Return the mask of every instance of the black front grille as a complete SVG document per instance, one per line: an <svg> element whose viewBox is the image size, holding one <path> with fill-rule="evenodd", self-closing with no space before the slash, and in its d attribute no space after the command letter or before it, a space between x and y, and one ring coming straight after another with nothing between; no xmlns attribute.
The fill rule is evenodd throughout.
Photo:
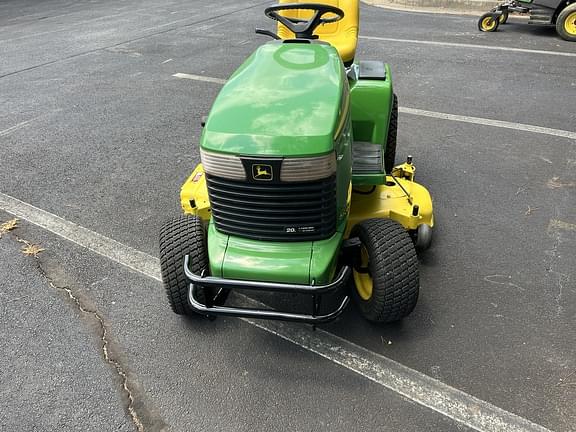
<svg viewBox="0 0 576 432"><path fill-rule="evenodd" d="M335 176L319 181L300 183L249 183L207 175L208 191L212 209L212 217L217 229L223 233L261 240L280 241L293 241L316 240L330 237L336 230L336 183Z"/></svg>

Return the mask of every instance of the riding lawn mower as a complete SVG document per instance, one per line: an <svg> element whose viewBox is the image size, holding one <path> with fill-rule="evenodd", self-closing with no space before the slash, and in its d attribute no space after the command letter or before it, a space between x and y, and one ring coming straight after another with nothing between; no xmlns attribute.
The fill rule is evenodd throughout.
<svg viewBox="0 0 576 432"><path fill-rule="evenodd" d="M160 231L160 256L162 276L170 305L176 314L208 317L227 316L284 320L318 325L333 320L343 312L352 296L366 319L375 323L401 320L413 310L418 299L419 279L417 251L430 247L434 222L431 194L414 180L415 167L411 156L395 167L398 106L389 65L379 61L355 61L359 11L358 0L333 0L329 3L282 3L265 9L265 15L277 22L277 32L256 30L274 39L260 46L232 75L218 95L203 126L200 147L200 162L181 188L181 203L184 214L167 222ZM279 311L266 307L244 307L225 304L230 291L271 292L279 296L297 292L310 299L310 312ZM336 299L336 306L322 312L320 299L328 294Z"/></svg>
<svg viewBox="0 0 576 432"><path fill-rule="evenodd" d="M504 24L508 21L509 15L513 13L524 15L529 17L528 24L547 25L554 25L559 36L568 41L576 41L576 2L573 0L508 0L498 5L489 12L481 16L478 22L478 27L480 31L489 32L493 32L498 30L499 25Z"/></svg>

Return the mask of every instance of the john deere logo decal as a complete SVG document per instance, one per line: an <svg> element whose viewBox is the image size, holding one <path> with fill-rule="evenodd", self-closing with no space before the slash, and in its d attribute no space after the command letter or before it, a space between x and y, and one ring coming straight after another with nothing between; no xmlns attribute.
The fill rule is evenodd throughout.
<svg viewBox="0 0 576 432"><path fill-rule="evenodd" d="M273 171L271 165L261 164L252 164L252 176L254 180L265 181L269 181L273 180Z"/></svg>

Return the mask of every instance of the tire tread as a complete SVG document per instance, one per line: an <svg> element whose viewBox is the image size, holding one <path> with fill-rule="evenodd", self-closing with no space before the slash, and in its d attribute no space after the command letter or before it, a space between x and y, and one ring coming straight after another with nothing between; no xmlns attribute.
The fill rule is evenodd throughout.
<svg viewBox="0 0 576 432"><path fill-rule="evenodd" d="M411 238L402 226L396 222L388 219L369 219L360 223L354 228L353 235L358 236L367 249L370 260L369 266L373 281L373 290L371 298L367 300L363 300L354 289L355 297L365 318L374 322L391 322L400 320L411 313L417 302L419 291L419 283L418 260Z"/></svg>
<svg viewBox="0 0 576 432"><path fill-rule="evenodd" d="M179 216L168 221L161 227L159 239L161 272L164 286L171 309L178 315L190 315L194 314L189 304L188 297L189 281L184 273L183 264L185 255L190 255L190 269L197 274L201 274L207 267L207 258L204 229L201 220L194 216ZM200 288L197 292L197 300L206 303L206 292Z"/></svg>

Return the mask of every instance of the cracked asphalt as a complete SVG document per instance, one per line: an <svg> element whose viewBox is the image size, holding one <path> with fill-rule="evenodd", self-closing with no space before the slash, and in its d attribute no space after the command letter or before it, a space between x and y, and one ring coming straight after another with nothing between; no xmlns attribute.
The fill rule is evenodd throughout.
<svg viewBox="0 0 576 432"><path fill-rule="evenodd" d="M3 430L78 430L81 424L84 430L110 430L129 431L133 430L132 422L124 416L125 395L111 390L118 386L119 378L103 361L102 342L99 323L95 323L72 302L67 300L50 285L43 272L60 272L55 263L44 263L46 269L41 271L39 262L34 258L24 256L21 251L22 247L14 235L5 235L0 241L0 274L5 275L0 282L1 301L0 310L0 321L2 325L2 336L1 340L3 356L0 378L2 385L2 409L0 413L0 424Z"/></svg>
<svg viewBox="0 0 576 432"><path fill-rule="evenodd" d="M238 320L192 321L171 314L159 283L22 220L17 229L0 237L0 345L3 355L0 371L0 430L136 430L205 431L306 430L462 431L467 428L314 354ZM220 85L173 78L178 72L226 79L265 38L253 34L254 27L273 28L261 12L266 2L135 1L6 0L0 6L0 191L156 257L157 232L164 219L179 213L178 189L198 160L197 144L201 117L207 114ZM555 431L576 431L576 255L576 141L567 138L401 114L397 157L414 154L418 179L430 189L435 200L437 226L433 248L421 256L421 296L415 312L400 325L376 326L364 322L354 308L325 330ZM358 58L384 59L391 64L401 106L576 131L574 57L360 39ZM552 30L512 23L494 34L477 33L475 17L428 15L362 6L362 35L397 39L447 42L576 53L576 45L558 39ZM22 255L19 237L46 249L35 258ZM13 216L0 210L0 224Z"/></svg>

